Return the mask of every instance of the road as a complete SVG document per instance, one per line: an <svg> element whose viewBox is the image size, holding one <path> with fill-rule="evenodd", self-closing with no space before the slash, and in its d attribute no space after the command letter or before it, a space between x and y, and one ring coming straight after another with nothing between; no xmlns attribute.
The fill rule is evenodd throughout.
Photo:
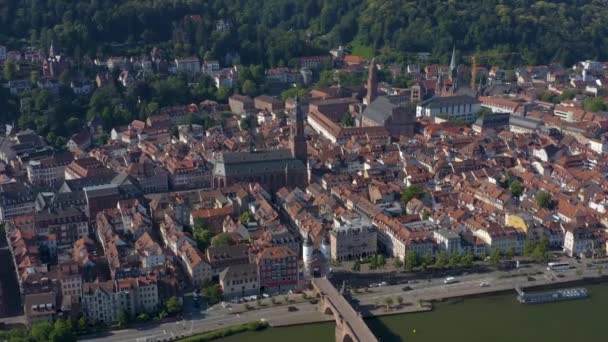
<svg viewBox="0 0 608 342"><path fill-rule="evenodd" d="M87 338L86 341L97 342L107 341L126 342L149 342L168 341L178 337L201 333L229 326L263 319L269 322L273 325L283 325L291 323L308 322L314 322L333 318L324 317L317 309L316 305L307 302L303 303L279 306L250 311L239 314L231 314L215 307L209 310L206 315L191 315L184 317L184 319L176 322L166 323L148 328L128 329L108 332L98 336ZM288 306L294 306L299 310L292 312L288 312Z"/></svg>
<svg viewBox="0 0 608 342"><path fill-rule="evenodd" d="M401 296L405 302L415 303L421 301L427 301L509 290L514 289L516 285L524 288L532 286L548 285L577 280L583 277L595 277L599 276L597 268L589 268L582 264L571 262L572 269L558 273L549 271L544 267L539 266L527 267L506 272L502 271L480 274L473 274L457 277L457 282L452 284L444 284L444 278L436 278L428 280L422 280L418 282L406 285L405 284L372 288L369 292L353 293L354 297L358 300L360 305L370 305L383 302L385 298L390 297ZM529 280L527 274L535 274ZM482 288L482 282L488 285ZM411 288L404 291L405 286Z"/></svg>

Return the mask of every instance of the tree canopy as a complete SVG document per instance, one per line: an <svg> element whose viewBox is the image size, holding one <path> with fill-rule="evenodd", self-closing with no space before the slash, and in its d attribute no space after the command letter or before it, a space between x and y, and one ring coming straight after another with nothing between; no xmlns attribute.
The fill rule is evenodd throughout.
<svg viewBox="0 0 608 342"><path fill-rule="evenodd" d="M417 184L414 184L404 189L402 193L402 200L406 205L411 199L415 198L420 199L424 197L424 189L421 185Z"/></svg>
<svg viewBox="0 0 608 342"><path fill-rule="evenodd" d="M536 199L537 205L543 208L547 208L551 205L552 199L552 197L550 193L545 191L539 191L536 195Z"/></svg>
<svg viewBox="0 0 608 342"><path fill-rule="evenodd" d="M375 51L381 51L390 58L400 58L408 53L429 52L446 58L454 44L463 51L511 51L519 54L511 56L529 64L545 63L552 60L567 63L588 58L604 60L608 57L608 29L603 23L608 14L608 10L602 0L585 1L483 0L479 2L426 0L401 1L397 0L270 0L261 2L257 0L229 1L219 0L201 1L179 0L171 1L151 0L147 1L131 0L122 1L4 0L0 6L0 41L16 42L23 38L47 49L52 42L72 56L95 56L126 51L141 52L153 45L164 47L169 55L197 55L201 58L214 58L225 60L238 54L242 64L291 65L297 56L316 54L338 44L352 46L353 50L366 57Z"/></svg>

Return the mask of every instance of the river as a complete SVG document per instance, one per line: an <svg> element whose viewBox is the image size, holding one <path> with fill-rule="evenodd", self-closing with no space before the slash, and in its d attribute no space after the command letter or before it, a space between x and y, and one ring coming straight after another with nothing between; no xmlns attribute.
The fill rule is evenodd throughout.
<svg viewBox="0 0 608 342"><path fill-rule="evenodd" d="M367 320L368 325L381 341L410 341L433 342L441 341L486 342L529 342L549 341L553 342L592 341L601 341L606 339L606 333L603 328L606 321L605 314L608 303L608 284L588 286L590 298L582 300L535 305L523 305L516 302L516 293L493 295L481 298L473 298L434 304L434 310L430 312L379 317ZM326 342L333 341L334 325L329 323L316 324L279 328L271 328L262 332L245 333L222 339L221 342L237 342L241 341L254 342Z"/></svg>

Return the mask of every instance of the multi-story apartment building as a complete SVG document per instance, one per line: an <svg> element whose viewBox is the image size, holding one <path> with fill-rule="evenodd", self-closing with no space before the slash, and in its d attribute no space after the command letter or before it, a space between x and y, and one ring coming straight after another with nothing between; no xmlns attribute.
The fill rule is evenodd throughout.
<svg viewBox="0 0 608 342"><path fill-rule="evenodd" d="M0 222L2 222L17 216L27 215L33 213L35 206L35 194L33 190L24 186L20 183L10 183L6 184L0 185Z"/></svg>
<svg viewBox="0 0 608 342"><path fill-rule="evenodd" d="M121 311L132 317L141 312L152 313L158 309L159 301L158 294L157 281L155 277L147 277L129 278L115 281L88 283L83 284L83 291L81 301L81 308L85 318L92 322L107 323L116 322Z"/></svg>
<svg viewBox="0 0 608 342"><path fill-rule="evenodd" d="M241 265L236 265L227 267L220 273L219 278L220 284L222 287L224 298L228 299L236 297L242 297L252 295L259 293L259 283L257 270L257 266L254 264L243 264Z"/></svg>
<svg viewBox="0 0 608 342"><path fill-rule="evenodd" d="M448 256L452 254L460 254L462 249L461 246L461 239L459 235L447 229L440 229L432 233L432 237L438 245L440 250L444 251Z"/></svg>
<svg viewBox="0 0 608 342"><path fill-rule="evenodd" d="M260 252L257 256L256 261L261 292L271 293L284 292L296 288L299 284L298 259L297 254L290 249L284 246L279 246L275 247L269 247Z"/></svg>
<svg viewBox="0 0 608 342"><path fill-rule="evenodd" d="M189 278L190 282L196 286L201 286L212 278L212 270L210 265L205 261L204 256L196 247L189 243L183 243L178 251L178 254Z"/></svg>
<svg viewBox="0 0 608 342"><path fill-rule="evenodd" d="M139 254L139 258L141 263L141 267L145 270L149 270L155 266L163 265L166 260L166 256L159 244L154 241L148 232L145 232L135 243L134 247L136 252Z"/></svg>
<svg viewBox="0 0 608 342"><path fill-rule="evenodd" d="M84 212L78 209L69 207L71 208L47 210L39 212L34 214L34 219L37 235L47 236L53 233L56 237L56 241L59 251L71 249L74 242L89 235L89 221Z"/></svg>
<svg viewBox="0 0 608 342"><path fill-rule="evenodd" d="M66 153L57 154L53 156L38 160L31 160L26 167L28 180L31 184L38 185L46 185L48 186L61 183L65 178L65 169L68 164L72 162L74 156L68 152Z"/></svg>
<svg viewBox="0 0 608 342"><path fill-rule="evenodd" d="M133 163L128 166L126 172L127 174L135 179L144 193L156 193L167 192L169 184L168 175L167 171L158 165L151 162L145 162L141 163Z"/></svg>
<svg viewBox="0 0 608 342"><path fill-rule="evenodd" d="M166 161L166 167L169 173L169 182L173 190L174 189L202 188L211 186L211 172L205 168L202 164L194 161L190 158L185 158L180 160L176 158L171 158Z"/></svg>
<svg viewBox="0 0 608 342"><path fill-rule="evenodd" d="M483 241L486 245L488 253L494 250L498 250L502 253L508 253L512 248L515 252L515 254L521 254L523 250L523 246L526 239L526 234L519 230L512 228L490 227L485 229L478 229L473 232L474 235Z"/></svg>
<svg viewBox="0 0 608 342"><path fill-rule="evenodd" d="M377 253L377 234L370 222L359 217L346 217L343 215L340 220L334 218L334 225L329 235L330 239L330 254L332 259L340 261L346 260L363 258Z"/></svg>

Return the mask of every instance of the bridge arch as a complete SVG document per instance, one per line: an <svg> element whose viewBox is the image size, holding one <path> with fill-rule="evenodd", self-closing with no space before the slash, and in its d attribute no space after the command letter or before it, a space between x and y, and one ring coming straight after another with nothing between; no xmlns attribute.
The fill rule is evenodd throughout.
<svg viewBox="0 0 608 342"><path fill-rule="evenodd" d="M350 335L351 334L346 333L343 338L342 342L354 342L354 341Z"/></svg>
<svg viewBox="0 0 608 342"><path fill-rule="evenodd" d="M347 301L326 278L313 278L312 285L320 296L321 301L318 309L325 315L333 315L336 322L335 340L338 342L377 342L377 339L366 324L362 318Z"/></svg>

